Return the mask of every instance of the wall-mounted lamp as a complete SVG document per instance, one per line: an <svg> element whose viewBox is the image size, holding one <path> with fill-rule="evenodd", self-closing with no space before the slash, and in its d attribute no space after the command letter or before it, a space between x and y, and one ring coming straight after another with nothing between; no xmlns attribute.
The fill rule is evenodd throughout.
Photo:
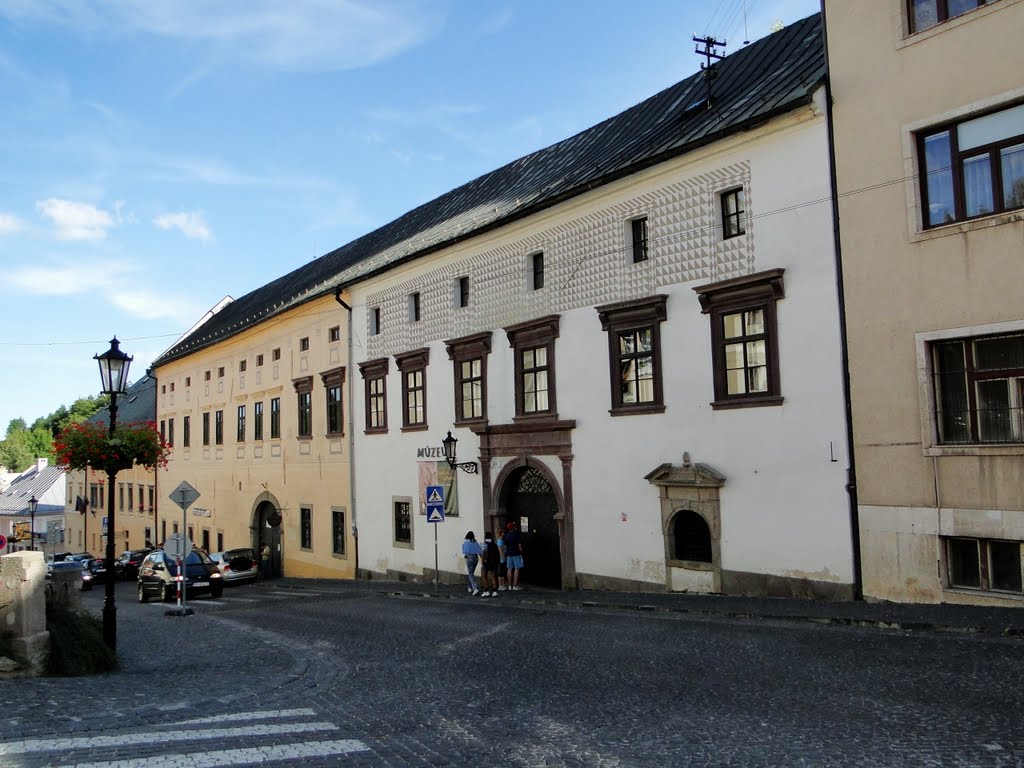
<svg viewBox="0 0 1024 768"><path fill-rule="evenodd" d="M449 430L447 436L442 442L446 461L452 469L458 468L470 474L478 474L478 464L475 462L465 462L459 463L456 458L456 448L457 438L453 437Z"/></svg>

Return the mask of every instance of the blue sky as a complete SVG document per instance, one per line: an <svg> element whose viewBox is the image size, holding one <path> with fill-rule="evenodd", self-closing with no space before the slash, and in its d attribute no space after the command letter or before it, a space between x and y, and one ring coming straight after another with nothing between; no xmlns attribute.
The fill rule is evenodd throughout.
<svg viewBox="0 0 1024 768"><path fill-rule="evenodd" d="M790 23L818 11L819 0L362 0L0 0L0 296L6 321L0 332L0 438L12 417L33 420L100 388L94 357L115 333L134 360L132 379L225 294L237 297L510 160L554 143L625 109L700 69L690 36L709 33L729 42L726 53L767 34L775 20Z"/></svg>

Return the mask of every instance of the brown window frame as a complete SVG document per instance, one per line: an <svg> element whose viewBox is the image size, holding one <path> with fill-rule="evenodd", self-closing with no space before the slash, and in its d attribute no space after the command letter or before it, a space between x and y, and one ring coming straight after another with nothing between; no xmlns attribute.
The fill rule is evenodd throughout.
<svg viewBox="0 0 1024 768"><path fill-rule="evenodd" d="M339 437L344 435L344 385L346 378L346 370L344 366L320 373L325 392L326 436L331 437ZM332 393L336 394L336 399L332 400Z"/></svg>
<svg viewBox="0 0 1024 768"><path fill-rule="evenodd" d="M216 410L214 413L214 441L215 445L219 446L223 445L224 438L223 435L223 427L224 423L223 410Z"/></svg>
<svg viewBox="0 0 1024 768"><path fill-rule="evenodd" d="M247 368L247 360L243 360L245 359L239 361L239 372L242 373L246 372Z"/></svg>
<svg viewBox="0 0 1024 768"><path fill-rule="evenodd" d="M403 432L428 430L427 406L428 408L426 370L429 363L429 348L422 348L394 356L397 369L400 373L401 380ZM414 422L410 399L418 396L417 409L422 411L422 419Z"/></svg>
<svg viewBox="0 0 1024 768"><path fill-rule="evenodd" d="M660 324L666 320L667 295L657 295L650 297L595 307L608 340L611 405L609 413L614 416L633 414L660 413L665 410L662 380L662 360L660 340ZM653 400L628 403L623 401L623 382L622 369L624 360L636 360L647 356L651 357ZM620 341L623 334L640 332L646 330L651 330L651 349L649 354L622 352Z"/></svg>
<svg viewBox="0 0 1024 768"><path fill-rule="evenodd" d="M783 267L693 288L697 293L703 314L710 315L714 396L711 405L713 409L722 409L781 405L784 400L781 394L778 345L777 300L784 298ZM735 339L726 339L723 330L725 316L761 309L764 313L764 336L767 373L767 390L763 392L728 394L725 345L740 343ZM757 341L756 336L746 336L741 338Z"/></svg>
<svg viewBox="0 0 1024 768"><path fill-rule="evenodd" d="M241 404L237 406L236 413L236 442L240 443L244 443L246 439L246 404Z"/></svg>
<svg viewBox="0 0 1024 768"><path fill-rule="evenodd" d="M550 315L504 328L510 345L514 352L515 402L515 411L514 422L540 420L557 420L555 340L559 337L559 315ZM547 409L525 411L525 378L528 372L535 374L543 370L546 374ZM544 348L546 355L545 366L532 368L527 371L524 367L524 353Z"/></svg>
<svg viewBox="0 0 1024 768"><path fill-rule="evenodd" d="M360 372L364 382L364 413L365 419L364 434L383 434L388 432L387 383L390 358L380 358L359 364ZM371 426L374 414L379 415L378 424ZM376 384L380 385L379 390L373 389ZM374 405L380 405L379 409L373 409Z"/></svg>
<svg viewBox="0 0 1024 768"><path fill-rule="evenodd" d="M308 376L292 380L293 387L296 393L297 421L296 437L301 440L312 439L313 427L312 393L313 387L313 376Z"/></svg>
<svg viewBox="0 0 1024 768"><path fill-rule="evenodd" d="M190 415L183 416L182 433L182 447L189 448L191 439L191 430Z"/></svg>
<svg viewBox="0 0 1024 768"><path fill-rule="evenodd" d="M280 439L281 435L281 397L274 397L270 399L270 440Z"/></svg>
<svg viewBox="0 0 1024 768"><path fill-rule="evenodd" d="M211 443L210 411L202 412L202 436L203 446L209 446Z"/></svg>
<svg viewBox="0 0 1024 768"><path fill-rule="evenodd" d="M974 120L1024 106L1019 102L1001 105L997 108L963 116L953 121L938 124L919 131L915 136L919 182L921 225L924 230L932 229L1021 210L1024 205L1007 207L1004 198L1002 165L999 154L1004 150L1024 144L1024 133L1018 134L965 150L959 148L959 127ZM971 214L967 214L967 195L964 174L964 162L987 157L991 188L992 210ZM928 179L938 171L947 169L951 176L951 192L953 200L953 219L931 222ZM949 145L949 165L933 170L928 169L927 140L947 134Z"/></svg>
<svg viewBox="0 0 1024 768"><path fill-rule="evenodd" d="M629 223L630 229L631 254L633 263L640 263L649 260L649 220L647 216L643 215L631 219Z"/></svg>
<svg viewBox="0 0 1024 768"><path fill-rule="evenodd" d="M987 334L931 341L928 346L931 380L935 407L934 420L936 442L940 445L1003 445L1024 443L1024 366L978 367L978 345L988 341L1018 339L1024 348L1024 333L1018 332ZM987 423L979 399L979 385L1006 380L1007 386L1007 404L1004 422L1009 434L1008 439L985 439L987 433L998 431L997 422ZM939 349L956 345L961 347L962 369L944 370ZM946 398L943 379L948 377L964 391L960 398ZM959 399L962 407L958 412L945 404ZM958 429L967 431L964 440L949 435Z"/></svg>
<svg viewBox="0 0 1024 768"><path fill-rule="evenodd" d="M272 351L272 361L279 361L281 357L281 348L273 348Z"/></svg>
<svg viewBox="0 0 1024 768"><path fill-rule="evenodd" d="M299 351L304 352L309 351L310 347L310 342L309 337L301 337L299 340Z"/></svg>
<svg viewBox="0 0 1024 768"><path fill-rule="evenodd" d="M448 357L453 362L454 386L455 424L460 426L475 424L483 424L487 422L487 362L491 349L492 332L488 331L481 333L445 341ZM471 384L476 381L480 382L480 399L481 413L466 415L464 389L467 383ZM480 376L467 379L464 375L463 366L477 361L480 363Z"/></svg>
<svg viewBox="0 0 1024 768"><path fill-rule="evenodd" d="M329 343L334 343L340 341L340 326L334 326L328 329Z"/></svg>
<svg viewBox="0 0 1024 768"><path fill-rule="evenodd" d="M991 539L965 536L942 537L943 551L946 562L945 586L950 589L960 589L1000 594L1024 594L1024 575L1021 571L1021 550L1022 542L1014 540ZM993 547L1016 547L1016 556L1017 570L1015 583L1009 587L1005 585L992 586L998 577L994 573ZM973 546L976 556L976 580L968 581L958 577L957 557L954 550L959 546Z"/></svg>
<svg viewBox="0 0 1024 768"><path fill-rule="evenodd" d="M746 231L745 225L746 207L745 190L741 185L733 188L722 191L719 196L721 209L723 241L744 235ZM736 200L736 211L729 211L729 200Z"/></svg>
<svg viewBox="0 0 1024 768"><path fill-rule="evenodd" d="M948 0L932 0L935 6L936 22L917 28L914 0L908 0L906 5L908 22L908 28L911 34L922 32L945 23L951 20L970 13L986 5L994 3L996 0L974 0L977 6L954 16L949 16L949 9Z"/></svg>

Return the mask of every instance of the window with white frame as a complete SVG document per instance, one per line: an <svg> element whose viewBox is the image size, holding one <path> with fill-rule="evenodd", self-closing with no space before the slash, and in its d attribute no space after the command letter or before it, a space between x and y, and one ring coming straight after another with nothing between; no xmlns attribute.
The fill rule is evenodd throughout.
<svg viewBox="0 0 1024 768"><path fill-rule="evenodd" d="M723 192L720 197L721 203L722 231L723 239L727 239L741 235L745 233L745 195L742 186Z"/></svg>

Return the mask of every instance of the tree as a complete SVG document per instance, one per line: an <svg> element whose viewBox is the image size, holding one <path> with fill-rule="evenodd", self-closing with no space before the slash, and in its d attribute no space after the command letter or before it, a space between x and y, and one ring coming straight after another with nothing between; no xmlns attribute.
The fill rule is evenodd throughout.
<svg viewBox="0 0 1024 768"><path fill-rule="evenodd" d="M55 460L53 442L67 426L84 422L94 414L108 405L109 397L102 395L92 397L78 398L69 408L62 405L48 416L37 418L29 429L26 421L21 418L12 419L8 426L5 439L0 442L0 463L10 471L21 472L30 466L36 458L48 458L51 462Z"/></svg>

